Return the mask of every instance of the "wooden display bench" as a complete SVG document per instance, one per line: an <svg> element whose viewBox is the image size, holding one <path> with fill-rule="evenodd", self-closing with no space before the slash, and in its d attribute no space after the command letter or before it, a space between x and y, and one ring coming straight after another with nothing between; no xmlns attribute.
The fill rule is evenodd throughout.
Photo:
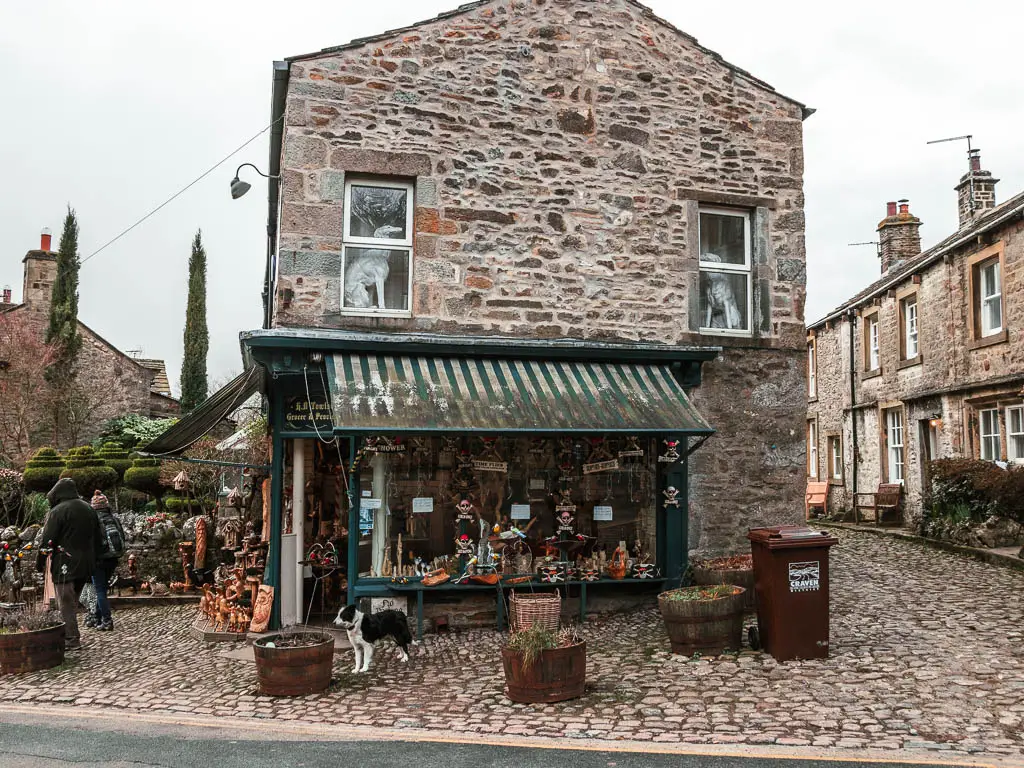
<svg viewBox="0 0 1024 768"><path fill-rule="evenodd" d="M622 584L634 585L639 584L662 585L667 580L661 577L650 579L625 578L621 579L602 579L595 581L583 581L575 580L551 583L534 581L516 584L500 581L494 585L448 583L426 588L418 578L409 578L408 583L392 582L388 580L361 580L354 585L354 597L384 597L396 594L403 595L416 594L416 640L423 641L424 594L462 592L467 593L492 591L495 595L496 609L496 628L500 631L505 630L507 623L505 612L505 591L515 589L527 592L546 592L565 587L579 587L579 619L582 624L586 619L587 594L589 589Z"/></svg>

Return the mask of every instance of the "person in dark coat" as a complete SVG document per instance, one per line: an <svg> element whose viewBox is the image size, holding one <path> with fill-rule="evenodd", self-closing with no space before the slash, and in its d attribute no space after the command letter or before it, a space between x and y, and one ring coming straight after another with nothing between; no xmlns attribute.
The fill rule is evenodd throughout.
<svg viewBox="0 0 1024 768"><path fill-rule="evenodd" d="M90 504L80 498L74 481L69 478L61 478L46 496L51 506L44 525L42 540L44 548L52 548L51 571L59 607L65 623L65 648L70 649L80 648L80 634L77 622L77 605L85 584L91 579L100 549L102 537L99 521ZM37 560L37 566L41 571L45 564L45 557L40 555L41 563Z"/></svg>

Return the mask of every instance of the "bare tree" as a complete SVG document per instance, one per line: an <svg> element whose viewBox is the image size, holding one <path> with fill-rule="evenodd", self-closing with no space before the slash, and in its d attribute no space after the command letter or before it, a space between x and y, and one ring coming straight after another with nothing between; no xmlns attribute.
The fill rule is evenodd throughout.
<svg viewBox="0 0 1024 768"><path fill-rule="evenodd" d="M0 459L20 467L45 436L44 425L52 422L53 403L52 392L47 381L47 372L60 355L57 343L45 343L39 330L17 313L0 313Z"/></svg>

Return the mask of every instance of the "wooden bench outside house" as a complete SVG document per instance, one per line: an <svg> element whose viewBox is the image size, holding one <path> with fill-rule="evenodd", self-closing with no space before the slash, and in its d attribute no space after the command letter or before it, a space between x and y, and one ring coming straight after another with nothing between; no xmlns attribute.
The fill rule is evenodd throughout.
<svg viewBox="0 0 1024 768"><path fill-rule="evenodd" d="M861 523L861 510L873 510L873 520L876 526L886 522L884 518L888 512L893 513L893 519L887 522L898 525L902 523L903 486L899 483L880 483L876 492L872 493L857 493L855 500L855 522Z"/></svg>
<svg viewBox="0 0 1024 768"><path fill-rule="evenodd" d="M805 519L810 521L812 508L821 508L823 516L827 515L827 511L829 483L825 481L819 482L808 482L805 497Z"/></svg>

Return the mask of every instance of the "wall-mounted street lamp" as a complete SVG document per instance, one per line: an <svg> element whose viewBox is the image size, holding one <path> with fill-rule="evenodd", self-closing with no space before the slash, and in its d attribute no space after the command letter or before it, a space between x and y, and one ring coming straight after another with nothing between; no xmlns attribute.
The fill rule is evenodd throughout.
<svg viewBox="0 0 1024 768"><path fill-rule="evenodd" d="M247 166L252 168L260 175L269 179L279 179L280 175L269 175L262 172L254 165L250 163L244 163L237 168L235 176L232 180L230 186L232 199L237 199L244 195L251 187L250 183L240 180L239 175L240 170Z"/></svg>

